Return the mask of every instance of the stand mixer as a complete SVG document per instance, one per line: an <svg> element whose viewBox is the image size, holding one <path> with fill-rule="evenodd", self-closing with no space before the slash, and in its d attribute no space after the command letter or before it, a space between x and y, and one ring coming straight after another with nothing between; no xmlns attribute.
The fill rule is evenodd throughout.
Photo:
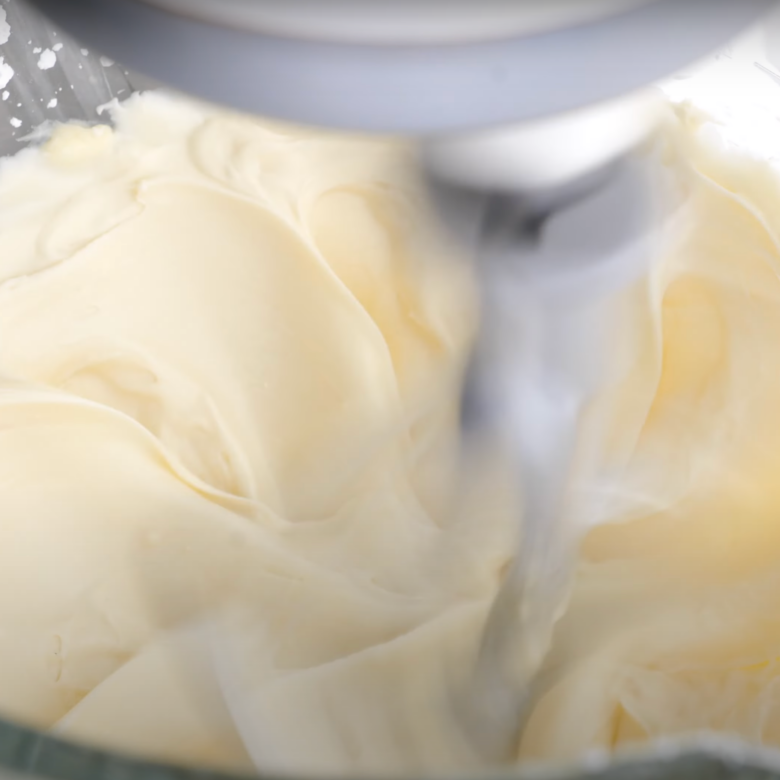
<svg viewBox="0 0 780 780"><path fill-rule="evenodd" d="M69 33L126 65L180 89L243 110L292 121L367 132L400 133L420 138L420 160L444 223L473 254L483 297L483 318L464 397L464 432L498 440L519 475L523 495L522 545L488 618L473 687L464 710L471 734L489 756L511 753L529 700L534 694L555 620L565 601L575 539L565 532L565 493L581 414L604 379L611 334L622 326L610 303L611 294L641 277L652 255L659 219L653 162L634 152L654 130L661 112L654 92L645 86L721 46L772 6L771 0L549 0L542 2L400 0L119 0L35 0L38 6Z"/></svg>

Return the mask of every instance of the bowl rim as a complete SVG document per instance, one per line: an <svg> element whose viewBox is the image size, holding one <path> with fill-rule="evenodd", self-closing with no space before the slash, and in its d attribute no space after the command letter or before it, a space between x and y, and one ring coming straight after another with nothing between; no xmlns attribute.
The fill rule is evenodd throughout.
<svg viewBox="0 0 780 780"><path fill-rule="evenodd" d="M705 732L691 737L659 739L651 751L639 745L613 754L603 750L595 750L568 764L532 763L516 767L484 771L478 776L463 774L463 780L619 780L780 780L780 748L758 746L722 733ZM285 776L269 773L250 774L146 759L60 738L55 735L0 718L0 778L34 776L54 780L245 780L252 777L280 780ZM389 776L383 780L400 780Z"/></svg>

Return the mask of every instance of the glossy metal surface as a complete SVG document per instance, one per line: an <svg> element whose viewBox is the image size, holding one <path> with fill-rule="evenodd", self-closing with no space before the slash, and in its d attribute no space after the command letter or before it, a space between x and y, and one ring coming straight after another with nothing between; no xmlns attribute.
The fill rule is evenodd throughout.
<svg viewBox="0 0 780 780"><path fill-rule="evenodd" d="M9 40L0 47L3 62L14 70L14 74L6 86L0 90L0 155L12 154L24 147L30 134L45 122L75 120L91 123L107 120L100 113L99 108L113 99L128 97L134 89L148 86L151 82L130 74L125 68L104 57L97 51L77 43L23 0L0 0L0 8L4 10L11 32ZM48 49L55 55L55 64L49 68L40 68L41 54Z"/></svg>

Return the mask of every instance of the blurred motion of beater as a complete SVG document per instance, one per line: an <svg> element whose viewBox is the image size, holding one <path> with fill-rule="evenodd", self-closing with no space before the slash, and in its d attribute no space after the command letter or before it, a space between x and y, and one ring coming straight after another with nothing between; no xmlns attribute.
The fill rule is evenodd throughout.
<svg viewBox="0 0 780 780"><path fill-rule="evenodd" d="M453 186L451 172L464 163L465 153L450 169L441 161L442 146L428 151L428 169L440 174L432 190L443 219L472 247L482 294L481 328L464 391L462 422L466 442L472 436L498 447L519 479L522 504L521 537L517 555L504 580L485 627L474 683L464 710L470 730L488 756L510 757L529 705L549 682L541 672L556 620L564 609L579 538L578 527L569 522L566 501L581 419L591 399L610 379L619 341L634 321L618 293L641 280L658 250L674 202L651 144L640 148L660 118L660 104L653 92L636 94L626 103L601 107L606 121L601 133L596 110L574 114L545 131L543 121L513 150L504 148L505 160L529 155L527 167L521 163L515 183L539 159L549 155L549 164L538 171L527 187L509 187L508 178L483 179L480 188L464 189L465 177ZM615 158L603 147L605 163L590 165L601 141L622 123L622 129L609 140L626 150ZM563 178L556 176L556 148L567 132L573 154ZM489 159L490 150L471 157ZM591 130L596 143L587 140Z"/></svg>
<svg viewBox="0 0 780 780"><path fill-rule="evenodd" d="M443 222L472 253L483 296L482 325L463 397L464 435L497 440L519 478L523 504L520 547L490 612L464 714L471 735L489 756L502 757L513 752L528 704L545 681L544 662L556 618L564 608L577 540L575 530L567 527L566 492L582 411L609 376L613 340L625 325L613 294L642 278L665 218L658 164L645 146L661 115L656 94L646 86L720 47L775 5L771 0L529 0L525 2L442 0L254 0L36 0L37 5L76 37L138 71L190 93L243 110L293 121L360 131L405 134L420 138L420 159ZM246 77L254 73L275 73L275 79Z"/></svg>

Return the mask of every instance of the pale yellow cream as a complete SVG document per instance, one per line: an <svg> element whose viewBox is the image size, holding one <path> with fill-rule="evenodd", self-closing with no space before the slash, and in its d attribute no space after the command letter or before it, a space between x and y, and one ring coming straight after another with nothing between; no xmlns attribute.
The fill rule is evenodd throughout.
<svg viewBox="0 0 780 780"><path fill-rule="evenodd" d="M405 145L281 128L149 93L116 109L116 129L60 126L46 145L3 162L0 178L0 706L3 715L106 747L184 763L316 773L474 771L485 761L468 741L457 703L471 671L483 621L517 544L514 509L488 475L466 486L456 458L459 382L476 318L467 268L435 233ZM626 292L640 312L630 372L595 404L583 449L590 461L572 495L585 523L600 523L586 538L571 606L559 625L551 658L563 674L532 714L517 760L574 760L586 750L715 728L780 746L780 248L780 176L768 166L717 150L686 116L669 126L668 165L677 166L689 199L669 248L647 281Z"/></svg>

